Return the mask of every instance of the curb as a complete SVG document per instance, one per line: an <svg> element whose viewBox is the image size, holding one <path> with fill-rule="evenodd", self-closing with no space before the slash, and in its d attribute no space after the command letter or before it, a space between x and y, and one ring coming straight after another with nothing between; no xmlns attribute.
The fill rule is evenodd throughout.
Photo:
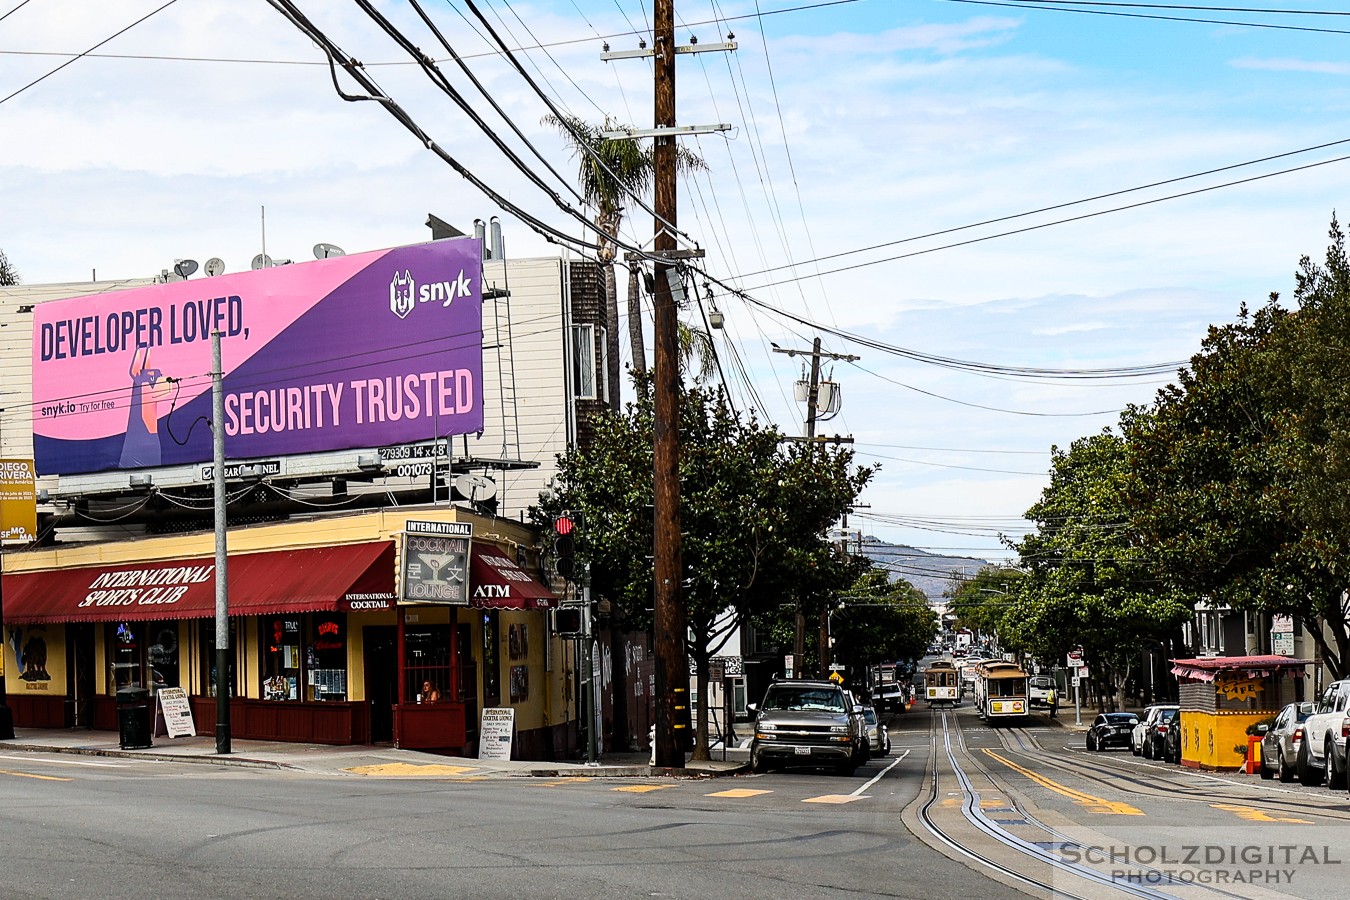
<svg viewBox="0 0 1350 900"><path fill-rule="evenodd" d="M281 769L297 768L287 763L244 757L228 756L183 755L95 748L74 748L27 744L13 744L0 741L0 749L21 752L38 753L38 752L113 758L122 758L171 762L186 762L213 765Z"/></svg>

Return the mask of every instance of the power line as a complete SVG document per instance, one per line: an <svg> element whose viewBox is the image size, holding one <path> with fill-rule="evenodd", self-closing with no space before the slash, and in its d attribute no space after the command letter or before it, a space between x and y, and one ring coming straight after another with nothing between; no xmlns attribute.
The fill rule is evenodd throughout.
<svg viewBox="0 0 1350 900"><path fill-rule="evenodd" d="M177 0L168 0L162 6L150 12L79 54L6 96L0 99L0 105L21 94L82 58L88 57L92 51L118 37L177 2ZM4 16L6 18L25 4L21 3Z"/></svg>
<svg viewBox="0 0 1350 900"><path fill-rule="evenodd" d="M1350 34L1348 30L1234 20L1212 19L1195 17L1173 16L1094 9L1079 9L1018 2L1014 0L945 0L949 2L1020 9L1037 9L1056 12L1142 19L1160 21L1172 21L1205 24L1211 24L1303 32L1337 34ZM1039 2L1054 2L1054 0L1039 0Z"/></svg>

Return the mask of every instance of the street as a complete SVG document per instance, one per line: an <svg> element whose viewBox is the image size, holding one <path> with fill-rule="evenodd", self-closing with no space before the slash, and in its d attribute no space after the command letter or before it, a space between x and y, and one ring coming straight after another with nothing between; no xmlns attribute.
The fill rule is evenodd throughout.
<svg viewBox="0 0 1350 900"><path fill-rule="evenodd" d="M846 777L809 770L702 779L482 777L467 767L442 777L391 777L338 770L325 773L43 753L0 753L0 795L7 862L0 897L186 897L983 897L1015 895L1080 897L1337 896L1350 850L1347 794L1188 771L1118 752L1088 753L1073 728L1034 715L1021 726L988 728L966 707L928 711L923 704L891 719L893 752Z"/></svg>

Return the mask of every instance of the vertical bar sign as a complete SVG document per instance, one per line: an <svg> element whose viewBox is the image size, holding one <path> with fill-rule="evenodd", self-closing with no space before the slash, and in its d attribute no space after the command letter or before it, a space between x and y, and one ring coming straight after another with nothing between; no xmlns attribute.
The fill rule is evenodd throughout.
<svg viewBox="0 0 1350 900"><path fill-rule="evenodd" d="M32 459L0 459L0 543L27 543L36 539L37 524L34 468Z"/></svg>
<svg viewBox="0 0 1350 900"><path fill-rule="evenodd" d="M472 533L472 523L406 520L403 537L400 588L400 602L409 604L424 603L451 605L468 605L468 558Z"/></svg>

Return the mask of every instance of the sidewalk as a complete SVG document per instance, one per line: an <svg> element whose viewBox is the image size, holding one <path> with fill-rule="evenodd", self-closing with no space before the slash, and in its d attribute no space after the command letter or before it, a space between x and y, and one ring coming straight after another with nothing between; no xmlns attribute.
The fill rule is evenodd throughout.
<svg viewBox="0 0 1350 900"><path fill-rule="evenodd" d="M118 732L65 729L16 728L13 741L0 741L0 752L38 752L295 770L310 774L356 777L602 777L613 778L661 776L710 777L733 775L748 769L748 751L730 747L723 762L720 747L712 752L713 761L688 762L683 769L653 769L646 753L607 754L594 766L574 761L482 760L371 745L339 746L233 739L230 755L217 754L214 735L180 738L156 737L150 749L121 750Z"/></svg>

